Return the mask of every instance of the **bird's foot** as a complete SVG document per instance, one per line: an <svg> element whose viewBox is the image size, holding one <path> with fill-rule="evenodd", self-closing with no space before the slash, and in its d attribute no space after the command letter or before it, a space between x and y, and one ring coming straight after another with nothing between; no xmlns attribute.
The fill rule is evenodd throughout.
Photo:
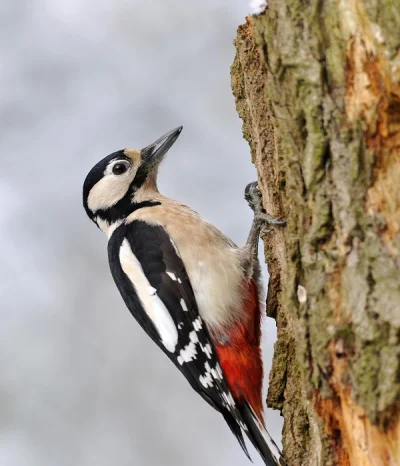
<svg viewBox="0 0 400 466"><path fill-rule="evenodd" d="M284 220L279 220L266 213L262 205L261 195L258 187L258 183L257 181L250 183L246 186L244 196L250 207L253 211L255 216L255 220L261 224L265 224L281 226L285 226L287 222ZM264 232L268 232L268 230L264 230Z"/></svg>

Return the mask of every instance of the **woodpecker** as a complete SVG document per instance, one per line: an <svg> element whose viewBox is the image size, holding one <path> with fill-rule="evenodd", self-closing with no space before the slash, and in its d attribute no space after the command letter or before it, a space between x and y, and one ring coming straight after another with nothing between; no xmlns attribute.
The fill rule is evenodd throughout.
<svg viewBox="0 0 400 466"><path fill-rule="evenodd" d="M142 150L130 149L119 150L105 157L91 169L84 182L83 191L83 204L88 216L108 237L108 256L111 273L127 307L142 328L183 374L193 388L207 403L220 412L246 454L250 458L243 437L245 433L268 466L280 464L281 453L266 430L263 417L262 391L263 371L260 345L262 304L265 300L260 279L260 269L257 253L261 224L285 225L285 223L269 216L263 209L256 182L248 184L245 191L245 197L255 214L247 242L243 247L239 247L219 230L185 205L160 194L157 187L157 177L159 165L182 131L182 127L177 127Z"/></svg>

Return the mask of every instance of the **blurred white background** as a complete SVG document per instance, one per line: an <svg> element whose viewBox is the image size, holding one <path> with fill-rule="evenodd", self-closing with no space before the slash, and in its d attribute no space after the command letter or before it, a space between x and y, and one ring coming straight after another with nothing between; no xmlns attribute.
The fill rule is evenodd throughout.
<svg viewBox="0 0 400 466"><path fill-rule="evenodd" d="M248 12L246 0L192 2L188 0L9 0L1 3L0 116L1 120L0 193L0 250L1 254L0 285L1 312L0 339L0 466L154 466L250 465L221 416L210 408L194 393L181 375L140 329L123 304L109 272L105 236L89 222L81 205L81 186L88 171L99 159L120 148L145 146L165 132L182 124L185 130L162 166L160 188L163 193L187 203L240 244L245 241L252 215L243 199L244 186L256 177L231 94L229 68L234 56L233 38ZM269 370L276 324L268 318L264 344L267 371ZM280 415L268 410L267 419L271 434L279 440L281 427ZM263 464L251 448L255 466Z"/></svg>

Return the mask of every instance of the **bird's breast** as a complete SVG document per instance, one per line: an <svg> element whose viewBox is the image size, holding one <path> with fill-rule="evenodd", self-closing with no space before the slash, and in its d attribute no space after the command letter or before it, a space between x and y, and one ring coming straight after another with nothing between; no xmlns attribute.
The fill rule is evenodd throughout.
<svg viewBox="0 0 400 466"><path fill-rule="evenodd" d="M170 206L161 205L137 210L127 219L127 223L135 219L145 221L150 224L163 226L167 232L176 250L183 262L195 295L200 314L212 332L223 335L233 325L243 317L243 308L242 304L244 291L243 287L244 275L241 263L241 251L220 231L188 208L179 204Z"/></svg>

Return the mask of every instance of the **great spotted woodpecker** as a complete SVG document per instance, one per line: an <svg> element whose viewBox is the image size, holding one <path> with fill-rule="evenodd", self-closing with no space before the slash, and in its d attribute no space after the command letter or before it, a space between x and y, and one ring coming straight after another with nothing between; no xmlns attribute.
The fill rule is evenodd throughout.
<svg viewBox="0 0 400 466"><path fill-rule="evenodd" d="M257 253L261 221L283 226L284 222L273 219L263 212L256 182L247 186L245 196L255 213L254 219L246 245L240 248L221 232L185 205L161 195L157 188L157 175L159 164L181 133L182 126L163 136L152 144L141 150L124 149L113 153L94 166L85 179L83 190L83 205L90 219L107 234L109 264L113 278L128 308L140 325L183 374L196 392L222 415L245 452L249 456L243 437L244 431L267 465L279 465L280 452L264 427L262 399L263 370L260 346L260 325L263 297Z"/></svg>

